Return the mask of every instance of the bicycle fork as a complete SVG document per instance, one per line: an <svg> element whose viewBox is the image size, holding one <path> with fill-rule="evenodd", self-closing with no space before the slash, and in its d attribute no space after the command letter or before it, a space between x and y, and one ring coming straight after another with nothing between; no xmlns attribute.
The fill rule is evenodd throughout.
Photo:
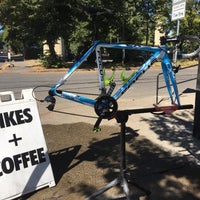
<svg viewBox="0 0 200 200"><path fill-rule="evenodd" d="M177 103L178 107L180 107L181 106L178 92L178 87L177 87L175 74L173 70L173 68L169 59L170 58L164 58L162 64L162 69L164 78L168 92L172 105L173 104Z"/></svg>

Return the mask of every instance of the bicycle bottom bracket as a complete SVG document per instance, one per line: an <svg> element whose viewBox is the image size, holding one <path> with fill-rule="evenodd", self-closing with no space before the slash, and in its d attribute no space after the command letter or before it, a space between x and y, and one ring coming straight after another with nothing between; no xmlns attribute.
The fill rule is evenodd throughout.
<svg viewBox="0 0 200 200"><path fill-rule="evenodd" d="M98 116L100 116L105 119L109 119L113 117L116 114L118 107L117 101L112 97L108 96L102 96L98 98L94 106L95 111Z"/></svg>

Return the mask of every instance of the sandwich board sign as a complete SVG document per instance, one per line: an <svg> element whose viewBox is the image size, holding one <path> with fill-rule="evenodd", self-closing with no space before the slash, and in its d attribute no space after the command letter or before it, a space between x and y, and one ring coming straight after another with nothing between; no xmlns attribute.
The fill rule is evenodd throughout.
<svg viewBox="0 0 200 200"><path fill-rule="evenodd" d="M13 199L47 186L51 187L55 186L55 182L47 150L47 148L39 116L36 102L32 95L32 89L22 90L21 99L15 101L14 93L10 91L0 93L0 149L1 147L0 156L0 200L7 199Z"/></svg>
<svg viewBox="0 0 200 200"><path fill-rule="evenodd" d="M172 21L179 20L185 17L186 1L187 0L172 0Z"/></svg>

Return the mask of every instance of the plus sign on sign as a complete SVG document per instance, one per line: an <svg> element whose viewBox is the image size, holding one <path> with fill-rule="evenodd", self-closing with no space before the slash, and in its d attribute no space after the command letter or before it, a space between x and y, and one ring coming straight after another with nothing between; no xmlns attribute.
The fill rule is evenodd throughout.
<svg viewBox="0 0 200 200"><path fill-rule="evenodd" d="M173 0L172 5L172 21L178 20L184 18L185 16L186 0Z"/></svg>
<svg viewBox="0 0 200 200"><path fill-rule="evenodd" d="M0 199L13 199L46 186L53 187L55 183L51 166L47 150L47 148L39 116L36 102L32 96L32 89L25 90L22 90L22 98L16 101L13 92L9 91L0 93L0 145L1 149L0 154Z"/></svg>

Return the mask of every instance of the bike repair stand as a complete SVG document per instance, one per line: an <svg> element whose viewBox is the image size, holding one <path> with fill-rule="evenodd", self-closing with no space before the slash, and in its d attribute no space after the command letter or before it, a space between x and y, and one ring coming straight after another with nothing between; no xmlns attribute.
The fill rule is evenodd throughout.
<svg viewBox="0 0 200 200"><path fill-rule="evenodd" d="M92 200L96 198L98 196L102 194L113 187L119 185L122 187L124 194L125 192L126 198L127 200L131 200L130 191L129 192L128 182L129 182L141 190L148 196L149 196L151 192L138 185L138 184L132 181L127 179L126 170L126 149L125 147L126 143L125 139L126 135L126 123L128 120L128 115L130 115L129 109L128 111L124 110L125 111L117 111L115 117L117 121L117 122L121 124L120 141L120 172L119 177L118 177L102 188L98 191L94 193L85 200Z"/></svg>
<svg viewBox="0 0 200 200"><path fill-rule="evenodd" d="M126 123L128 120L128 116L134 114L145 113L149 113L162 112L166 114L170 114L174 111L177 110L188 109L192 109L193 105L189 104L187 105L183 105L178 107L177 105L166 106L162 107L157 106L148 108L133 109L120 111L117 111L115 115L113 116L116 118L117 122L121 124L120 143L120 172L119 177L115 179L105 186L98 191L94 193L85 200L92 200L96 198L98 196L102 194L113 187L119 185L123 188L123 192L125 193L126 197L127 200L134 200L131 197L128 185L128 181L129 182L134 186L142 191L148 196L152 193L139 185L132 180L128 180L127 178L126 169L126 150L125 146L126 142L125 140L126 132ZM100 116L97 121L94 127L94 129L98 130L99 129L99 125L101 121L103 118L103 116Z"/></svg>

